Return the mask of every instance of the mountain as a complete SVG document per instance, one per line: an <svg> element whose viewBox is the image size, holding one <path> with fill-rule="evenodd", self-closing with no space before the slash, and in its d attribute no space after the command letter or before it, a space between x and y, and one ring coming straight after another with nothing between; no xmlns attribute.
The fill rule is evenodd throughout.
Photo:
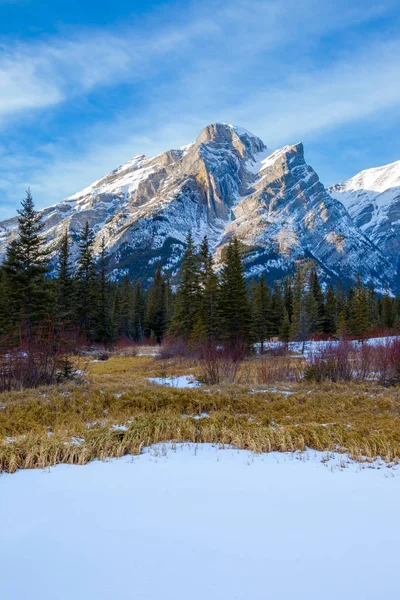
<svg viewBox="0 0 400 600"><path fill-rule="evenodd" d="M352 217L355 223L363 232L382 252L390 261L398 272L400 265L399 261L400 241L400 161L398 161L381 167L364 170L344 183L334 185L328 190L331 196L342 202Z"/></svg>
<svg viewBox="0 0 400 600"><path fill-rule="evenodd" d="M190 228L197 243L207 234L218 263L230 238L236 235L241 242L248 277L264 272L269 279L279 278L293 271L297 259L312 258L317 262L323 276L353 281L359 272L364 281L382 289L395 279L394 269L379 250L356 226L341 202L329 195L315 172L305 161L302 143L285 147L270 154L261 139L242 128L224 123L215 123L204 128L195 142L179 149L168 151L152 158L139 155L82 191L42 211L47 239L51 243L57 242L67 228L70 232L75 253L80 230L87 220L96 233L96 250L104 236L115 278L127 275L145 280L151 276L158 262L174 274L182 255L184 241ZM4 252L5 247L15 234L17 221L12 219L0 223L0 251Z"/></svg>

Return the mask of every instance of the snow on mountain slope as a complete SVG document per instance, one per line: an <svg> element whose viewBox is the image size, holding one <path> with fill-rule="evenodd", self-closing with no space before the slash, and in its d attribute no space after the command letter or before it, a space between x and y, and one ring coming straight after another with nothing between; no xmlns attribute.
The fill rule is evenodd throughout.
<svg viewBox="0 0 400 600"><path fill-rule="evenodd" d="M365 281L381 287L383 280L389 281L393 276L393 270L377 249L356 227L343 205L328 194L314 170L305 162L303 145L299 143L278 150L262 161L258 177L253 184L253 191L242 199L233 210L234 218L226 229L225 241L232 235L236 235L249 250L246 254L246 267L249 274L268 273L275 275L284 274L292 269L296 260L303 257L313 258L331 276L351 280L359 273Z"/></svg>
<svg viewBox="0 0 400 600"><path fill-rule="evenodd" d="M364 170L344 183L334 185L328 190L331 195L343 203L349 212L356 224L372 242L376 244L397 270L399 266L400 234L400 161L398 161L381 167Z"/></svg>
<svg viewBox="0 0 400 600"><path fill-rule="evenodd" d="M181 257L185 238L190 228L197 244L206 234L219 259L226 243L234 233L241 239L246 255L246 271L249 276L264 272L271 278L280 277L291 271L297 258L311 257L318 261L321 271L331 276L353 279L359 271L365 280L381 288L392 281L395 272L379 251L354 225L348 213L340 203L329 196L313 169L305 163L302 144L287 146L268 156L267 148L261 139L242 128L225 123L215 123L204 128L195 142L176 150L170 150L152 158L139 155L82 191L42 211L48 242L58 241L66 229L70 232L75 254L80 231L87 220L96 234L96 250L105 238L115 278L125 274L145 280L152 275L158 261L166 269L174 271ZM6 244L15 236L17 219L0 222L0 254L4 252Z"/></svg>

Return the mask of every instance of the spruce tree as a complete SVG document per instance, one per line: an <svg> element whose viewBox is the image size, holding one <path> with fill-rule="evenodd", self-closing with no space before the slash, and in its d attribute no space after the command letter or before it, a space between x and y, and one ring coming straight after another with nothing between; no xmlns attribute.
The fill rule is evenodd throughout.
<svg viewBox="0 0 400 600"><path fill-rule="evenodd" d="M146 329L149 335L155 337L156 343L160 344L165 333L167 325L166 300L166 288L164 279L162 273L160 264L158 264L152 285L149 291L147 302L146 319Z"/></svg>
<svg viewBox="0 0 400 600"><path fill-rule="evenodd" d="M370 325L370 321L369 319L370 315L368 299L368 293L364 285L362 285L359 275L357 278L357 285L356 290L351 299L350 306L350 327L351 333L359 339L363 339L368 333Z"/></svg>
<svg viewBox="0 0 400 600"><path fill-rule="evenodd" d="M101 241L101 245L97 268L98 272L98 277L97 286L94 286L94 290L96 294L96 311L94 317L94 327L96 339L98 341L107 344L113 340L114 335L111 312L110 301L110 292L108 280L107 261L107 254L104 236Z"/></svg>
<svg viewBox="0 0 400 600"><path fill-rule="evenodd" d="M135 341L141 341L144 336L144 328L146 308L146 304L143 289L139 280L134 286L133 295L133 334Z"/></svg>
<svg viewBox="0 0 400 600"><path fill-rule="evenodd" d="M6 279L6 275L4 269L0 266L0 335L4 335L9 331L11 322L11 317L9 309L9 295L7 287Z"/></svg>
<svg viewBox="0 0 400 600"><path fill-rule="evenodd" d="M271 335L278 335L280 331L284 315L285 306L285 302L282 296L282 292L280 284L278 281L274 281L273 290L271 301ZM288 308L286 308L287 314L290 322L290 318Z"/></svg>
<svg viewBox="0 0 400 600"><path fill-rule="evenodd" d="M218 314L217 307L218 285L218 277L214 270L214 265L213 258L209 250L207 237L205 237L201 245L199 254L200 268L200 303L201 303L199 315L195 327L195 333L194 337L203 338L209 341L215 341L218 334Z"/></svg>
<svg viewBox="0 0 400 600"><path fill-rule="evenodd" d="M264 275L261 275L258 283L254 284L252 290L252 303L253 323L254 339L261 344L261 353L264 349L264 342L271 330L270 309L270 291L268 286L264 279Z"/></svg>
<svg viewBox="0 0 400 600"><path fill-rule="evenodd" d="M288 312L285 307L282 322L279 332L279 336L281 341L288 345L290 338L291 328L291 324Z"/></svg>
<svg viewBox="0 0 400 600"><path fill-rule="evenodd" d="M246 282L244 275L244 270L240 255L238 239L234 238L229 244L227 248L225 263L221 271L221 282L219 292L218 304L219 308L219 323L222 341L231 347L235 346L238 342L245 345L250 345L252 335L252 328L251 309L248 296Z"/></svg>
<svg viewBox="0 0 400 600"><path fill-rule="evenodd" d="M327 291L326 297L325 308L325 316L323 324L323 330L325 334L332 335L336 332L337 324L337 303L334 290L332 283L330 284Z"/></svg>
<svg viewBox="0 0 400 600"><path fill-rule="evenodd" d="M71 263L71 257L69 237L67 230L61 240L58 257L57 272L57 279L56 283L57 287L57 308L58 318L63 322L70 322L73 317L74 289L73 269Z"/></svg>
<svg viewBox="0 0 400 600"><path fill-rule="evenodd" d="M93 232L90 228L87 221L80 234L79 245L79 255L77 261L77 283L76 306L76 319L83 333L88 340L94 339L95 335L96 306L97 288L97 278L96 265L94 257L94 243L95 237Z"/></svg>
<svg viewBox="0 0 400 600"><path fill-rule="evenodd" d="M35 211L32 195L28 189L18 213L18 237L7 247L4 269L6 276L10 307L14 324L25 323L27 340L30 341L33 327L42 321L51 310L51 302L50 287L45 277L48 272L49 251L45 248L45 238L41 235L44 226L39 213Z"/></svg>
<svg viewBox="0 0 400 600"><path fill-rule="evenodd" d="M132 291L128 276L125 276L123 282L121 291L119 315L119 331L122 336L130 340L134 338L133 323L133 298Z"/></svg>
<svg viewBox="0 0 400 600"><path fill-rule="evenodd" d="M196 252L191 232L189 232L186 241L186 248L182 260L178 276L179 282L176 297L174 315L171 326L171 332L176 335L189 339L198 320L201 309L201 294L200 279L199 258Z"/></svg>

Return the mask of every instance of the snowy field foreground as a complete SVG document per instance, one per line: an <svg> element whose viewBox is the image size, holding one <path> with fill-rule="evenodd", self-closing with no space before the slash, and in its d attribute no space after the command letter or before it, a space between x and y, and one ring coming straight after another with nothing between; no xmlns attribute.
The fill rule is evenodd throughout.
<svg viewBox="0 0 400 600"><path fill-rule="evenodd" d="M263 600L271 599L346 600L398 599L400 595L398 564L400 485L400 470L362 468L355 463L342 470L335 459L327 466L321 462L322 455L313 452L302 457L282 454L252 455L248 452L204 446L184 445L164 453L162 448L156 447L138 457L130 457L80 466L58 466L48 471L23 471L0 477L0 511L2 518L0 537L0 598L6 600Z"/></svg>

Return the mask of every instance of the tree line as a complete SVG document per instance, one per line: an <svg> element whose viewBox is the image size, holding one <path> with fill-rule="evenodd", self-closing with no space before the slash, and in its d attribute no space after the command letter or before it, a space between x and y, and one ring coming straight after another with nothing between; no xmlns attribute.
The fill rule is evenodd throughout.
<svg viewBox="0 0 400 600"><path fill-rule="evenodd" d="M0 334L9 338L24 335L29 340L32 332L46 321L53 323L56 329L79 331L85 341L109 344L123 338L133 341L151 338L159 344L166 335L180 338L193 345L210 342L233 346L239 342L247 346L255 342L262 344L267 338L278 337L283 341L304 340L317 335L329 337L347 334L360 338L366 336L374 328L392 329L400 327L400 297L377 293L358 279L355 284L345 287L340 283L321 286L315 262L308 260L299 261L294 275L269 285L263 275L246 283L239 240L233 238L223 252L221 268L217 273L206 237L198 248L189 232L175 286L171 282L171 275L163 272L159 264L149 286L145 289L140 281L131 282L127 276L120 282L110 281L106 243L103 238L97 257L94 250L95 236L87 222L80 233L77 257L73 264L69 234L65 232L57 249L48 247L42 234L44 226L29 190L18 212L18 233L7 248L5 260L0 268ZM50 278L50 257L54 262L54 252L56 256L56 271Z"/></svg>

